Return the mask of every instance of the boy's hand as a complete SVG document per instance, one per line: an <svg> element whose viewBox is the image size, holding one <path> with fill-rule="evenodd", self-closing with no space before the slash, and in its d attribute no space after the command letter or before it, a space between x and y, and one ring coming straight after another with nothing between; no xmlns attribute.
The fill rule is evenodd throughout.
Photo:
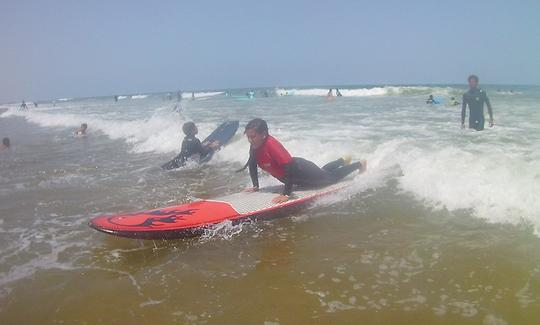
<svg viewBox="0 0 540 325"><path fill-rule="evenodd" d="M219 148L220 144L220 142L216 140L216 141L213 142L208 145L211 149L215 150Z"/></svg>

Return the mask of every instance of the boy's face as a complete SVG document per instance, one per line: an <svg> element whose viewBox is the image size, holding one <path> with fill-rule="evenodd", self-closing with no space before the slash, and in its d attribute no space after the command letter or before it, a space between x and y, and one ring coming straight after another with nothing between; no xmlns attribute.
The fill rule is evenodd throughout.
<svg viewBox="0 0 540 325"><path fill-rule="evenodd" d="M257 133L255 129L248 129L245 134L249 142L254 149L258 148L263 144L266 137L267 136Z"/></svg>

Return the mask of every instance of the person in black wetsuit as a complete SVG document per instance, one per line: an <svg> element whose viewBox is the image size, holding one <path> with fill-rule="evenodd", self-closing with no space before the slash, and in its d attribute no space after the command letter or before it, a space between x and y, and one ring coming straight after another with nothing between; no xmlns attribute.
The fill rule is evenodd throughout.
<svg viewBox="0 0 540 325"><path fill-rule="evenodd" d="M426 104L437 104L437 102L434 98L433 95L429 95L428 99L426 100Z"/></svg>
<svg viewBox="0 0 540 325"><path fill-rule="evenodd" d="M469 90L465 93L463 95L461 117L461 127L465 128L466 107L468 106L470 111L469 118L469 128L471 128L480 131L484 129L485 120L484 113L484 103L487 104L489 117L489 126L493 127L494 123L493 118L493 110L486 92L478 87L479 78L475 75L468 76Z"/></svg>
<svg viewBox="0 0 540 325"><path fill-rule="evenodd" d="M242 170L248 167L253 186L245 191L251 192L259 190L258 173L258 166L285 184L282 194L272 200L273 203L282 203L288 200L292 192L293 186L296 185L303 187L321 187L335 184L348 175L357 170L361 172L365 171L367 167L367 161L356 162L351 164L343 158L331 162L320 168L314 163L308 160L297 157L292 157L279 141L273 137L268 132L268 127L266 121L257 118L251 121L246 125L245 133L250 143L250 153L248 161Z"/></svg>
<svg viewBox="0 0 540 325"><path fill-rule="evenodd" d="M219 148L219 141L215 141L211 143L201 143L199 139L196 136L198 132L197 126L192 122L187 122L183 125L182 129L185 135L181 148L181 152L170 162L161 167L168 169L172 169L180 167L185 165L187 160L193 156L198 155L201 159L205 157L211 153Z"/></svg>

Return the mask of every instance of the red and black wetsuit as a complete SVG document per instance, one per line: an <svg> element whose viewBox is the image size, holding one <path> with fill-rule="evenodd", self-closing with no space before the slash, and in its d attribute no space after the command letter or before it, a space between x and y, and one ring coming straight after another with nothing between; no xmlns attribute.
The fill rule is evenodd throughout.
<svg viewBox="0 0 540 325"><path fill-rule="evenodd" d="M272 136L268 135L263 144L257 149L250 148L250 157L248 163L249 170L252 181L254 187L259 187L257 166L281 181L285 186L283 193L285 195L291 195L293 185L297 185L305 187L315 187L331 185L337 182L352 172L359 169L362 164L356 163L345 166L343 159L339 159L326 165L321 169L312 162L302 158L292 157L279 141Z"/></svg>

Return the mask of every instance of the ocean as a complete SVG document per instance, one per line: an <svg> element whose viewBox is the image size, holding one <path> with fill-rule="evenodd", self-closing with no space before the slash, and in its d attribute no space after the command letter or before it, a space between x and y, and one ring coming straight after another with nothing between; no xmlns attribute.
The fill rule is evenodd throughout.
<svg viewBox="0 0 540 325"><path fill-rule="evenodd" d="M327 87L256 89L254 100L243 95L251 89L207 92L185 93L178 113L175 93L143 94L122 95L116 103L113 96L45 101L23 112L18 103L0 104L0 137L10 136L12 147L0 153L0 324L167 324L361 324L536 324L540 316L540 86L485 86L494 108L495 126L481 132L460 129L460 106L447 106L451 96L460 101L465 85L424 85L420 86L341 86L342 97L326 98ZM250 184L248 173L234 173L247 161L249 145L242 132L244 125L255 116L267 119L271 134L278 138L293 155L310 159L320 165L345 155L368 160L368 172L354 177L354 186L284 218L238 224L222 223L195 238L165 241L147 241L112 237L89 228L86 223L95 216L149 209L237 192ZM226 120L240 120L241 128L231 143L216 154L210 163L165 172L159 166L178 154L182 138L181 125L188 120L198 124L200 139ZM89 124L87 137L75 137L72 131L83 123ZM430 93L443 102L439 106L424 103ZM278 184L270 176L262 176L261 185Z"/></svg>

